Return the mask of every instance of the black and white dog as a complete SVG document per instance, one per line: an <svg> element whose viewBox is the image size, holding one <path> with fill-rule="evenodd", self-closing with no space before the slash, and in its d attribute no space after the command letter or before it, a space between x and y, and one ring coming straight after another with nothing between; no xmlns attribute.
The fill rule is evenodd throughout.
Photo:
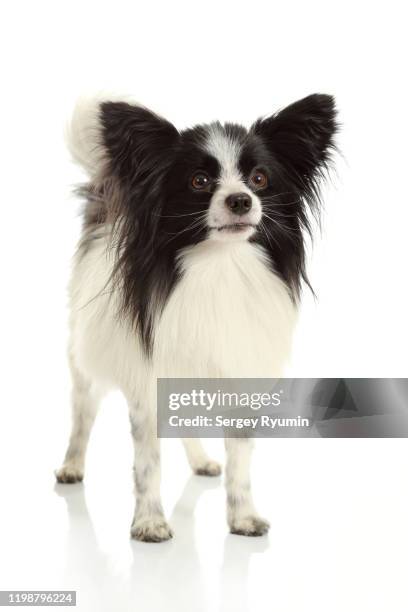
<svg viewBox="0 0 408 612"><path fill-rule="evenodd" d="M330 161L337 125L333 98L326 95L312 95L267 118L256 121L249 130L234 124L213 123L179 131L170 123L140 105L110 100L82 100L75 110L68 136L72 157L88 171L90 182L81 190L86 199L83 232L76 255L70 288L71 316L70 360L73 378L73 428L64 463L57 473L58 482L69 483L82 480L86 447L101 395L112 386L121 389L128 400L135 450L134 470L137 501L131 533L135 539L158 542L172 537L171 530L164 517L160 497L160 462L155 400L157 377L280 377L288 357L302 282L306 282L304 237L310 230L310 215L319 211L319 182ZM246 439L226 439L226 482L230 531L247 536L266 533L269 524L258 516L252 501L249 474L251 443ZM184 443L190 465L196 474L219 475L221 466L207 457L198 439L185 439Z"/></svg>

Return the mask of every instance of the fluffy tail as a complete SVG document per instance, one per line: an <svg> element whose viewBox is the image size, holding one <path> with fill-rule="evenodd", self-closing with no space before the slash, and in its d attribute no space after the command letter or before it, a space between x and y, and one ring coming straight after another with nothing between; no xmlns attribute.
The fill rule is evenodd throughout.
<svg viewBox="0 0 408 612"><path fill-rule="evenodd" d="M71 120L66 130L66 140L73 160L85 169L92 182L97 182L106 172L115 174L118 179L139 175L144 177L148 175L154 177L157 173L157 169L171 150L180 135L173 125L127 96L120 97L100 94L93 97L81 98L77 103Z"/></svg>
<svg viewBox="0 0 408 612"><path fill-rule="evenodd" d="M101 104L110 98L103 96L96 96L92 98L80 98L76 105L71 119L66 128L65 136L67 145L74 162L83 167L91 179L96 177L101 171L103 167L105 159L101 119Z"/></svg>

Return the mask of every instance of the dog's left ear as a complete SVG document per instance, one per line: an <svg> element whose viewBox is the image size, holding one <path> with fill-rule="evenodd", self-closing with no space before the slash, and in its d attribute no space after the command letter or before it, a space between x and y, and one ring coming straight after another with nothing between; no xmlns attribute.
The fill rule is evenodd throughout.
<svg viewBox="0 0 408 612"><path fill-rule="evenodd" d="M338 128L334 98L328 95L314 94L296 102L270 117L258 120L251 128L254 133L261 136L267 147L283 168L285 172L300 191L314 190L315 180L330 161L330 155L335 147L334 138Z"/></svg>

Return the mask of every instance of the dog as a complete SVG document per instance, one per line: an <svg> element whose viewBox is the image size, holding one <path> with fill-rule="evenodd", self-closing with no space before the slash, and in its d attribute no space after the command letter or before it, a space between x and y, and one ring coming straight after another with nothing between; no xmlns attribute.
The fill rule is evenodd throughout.
<svg viewBox="0 0 408 612"><path fill-rule="evenodd" d="M158 377L282 377L289 355L302 286L309 285L305 261L305 241L321 206L320 187L336 150L337 115L333 97L316 93L254 123L249 129L236 124L214 122L179 131L168 121L139 104L112 98L83 99L78 102L68 129L68 143L73 159L86 170L90 181L78 190L85 200L83 230L75 257L70 285L70 332L69 355L73 384L73 420L71 436L63 465L55 474L60 483L71 483L83 480L86 447L101 397L109 388L119 388L128 400L135 451L134 464L136 507L130 535L139 541L160 542L173 537L165 518L160 497L160 453L156 430L156 382ZM270 524L258 515L252 499L249 474L252 443L249 438L229 438L225 440L226 458L227 519L231 533L257 537L267 532ZM184 439L188 461L196 475L218 476L222 468L208 457L198 439Z"/></svg>

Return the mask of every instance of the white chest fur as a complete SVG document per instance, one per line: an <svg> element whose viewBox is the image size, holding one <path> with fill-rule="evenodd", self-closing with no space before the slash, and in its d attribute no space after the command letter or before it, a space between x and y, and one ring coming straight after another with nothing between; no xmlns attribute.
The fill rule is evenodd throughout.
<svg viewBox="0 0 408 612"><path fill-rule="evenodd" d="M249 243L204 242L185 252L181 257L182 277L175 287L156 326L154 349L152 362L146 359L138 338L132 328L116 317L120 297L107 289L112 268L112 257L108 255L106 239L96 239L90 251L76 262L70 287L71 301L71 353L78 367L91 379L110 386L118 387L130 394L155 380L156 376L171 377L280 377L290 352L291 339L296 317L296 311L284 284L270 269L260 249Z"/></svg>
<svg viewBox="0 0 408 612"><path fill-rule="evenodd" d="M164 376L207 377L276 377L281 375L290 352L291 340L296 317L296 310L283 283L271 270L260 248L248 242L226 242L206 241L186 251L181 258L182 278L174 290L164 310L156 331L154 358L158 374Z"/></svg>

